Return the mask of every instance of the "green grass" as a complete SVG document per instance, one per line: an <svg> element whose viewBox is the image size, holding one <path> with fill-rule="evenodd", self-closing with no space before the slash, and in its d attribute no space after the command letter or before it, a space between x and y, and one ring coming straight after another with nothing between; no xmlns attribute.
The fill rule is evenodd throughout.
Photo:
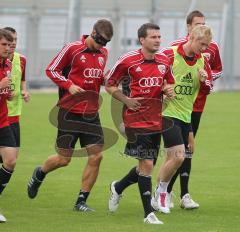
<svg viewBox="0 0 240 232"><path fill-rule="evenodd" d="M170 215L158 214L159 218L165 222L164 226L143 225L143 211L137 186L133 186L126 190L118 211L114 214L107 214L107 205L109 193L109 183L113 180L122 177L137 161L118 155L125 143L122 136L115 146L105 151L100 173L98 180L89 198L88 204L96 209L96 213L86 214L74 212L72 208L79 191L81 176L86 158L74 158L69 166L58 170L50 174L41 188L38 197L33 200L27 199L26 186L34 168L42 163L49 155L54 154L54 146L56 130L48 121L48 113L56 101L56 94L33 94L30 103L24 106L24 111L21 122L22 130L22 148L13 177L6 190L0 199L0 205L4 214L8 219L8 223L0 225L0 231L8 232L47 231L95 231L103 232L114 231L162 231L175 232L192 231L211 232L240 231L240 203L239 199L240 193L239 175L240 177L239 136L240 126L239 122L240 108L240 93L216 93L209 96L205 112L203 116L197 139L196 151L194 157L190 187L191 194L200 204L200 209L193 211L185 211L178 207L178 196L175 200L175 207ZM101 110L102 124L113 129L109 108L110 104L110 98L104 94L104 103ZM177 180L174 190L177 196L179 195L179 184ZM154 186L157 168L154 172L153 184ZM163 158L158 159L159 166Z"/></svg>

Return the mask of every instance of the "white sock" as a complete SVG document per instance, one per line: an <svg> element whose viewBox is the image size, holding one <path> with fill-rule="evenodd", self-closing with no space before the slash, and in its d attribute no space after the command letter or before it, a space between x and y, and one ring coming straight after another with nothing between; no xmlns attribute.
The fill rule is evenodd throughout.
<svg viewBox="0 0 240 232"><path fill-rule="evenodd" d="M167 189L169 182L166 182L160 181L160 183L156 190L156 197L158 198L160 195L160 193L165 192L167 192Z"/></svg>

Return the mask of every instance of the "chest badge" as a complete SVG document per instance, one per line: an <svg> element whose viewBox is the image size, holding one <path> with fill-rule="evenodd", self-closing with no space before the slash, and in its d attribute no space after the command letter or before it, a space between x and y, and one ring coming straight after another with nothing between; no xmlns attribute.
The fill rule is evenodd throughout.
<svg viewBox="0 0 240 232"><path fill-rule="evenodd" d="M209 54L211 53L203 53L204 57L205 57L208 59L206 60L210 60L211 55Z"/></svg>
<svg viewBox="0 0 240 232"><path fill-rule="evenodd" d="M100 66L103 66L104 62L104 58L102 57L98 57L98 61Z"/></svg>
<svg viewBox="0 0 240 232"><path fill-rule="evenodd" d="M166 69L165 65L158 65L158 70L159 70L161 74L165 74L166 70Z"/></svg>

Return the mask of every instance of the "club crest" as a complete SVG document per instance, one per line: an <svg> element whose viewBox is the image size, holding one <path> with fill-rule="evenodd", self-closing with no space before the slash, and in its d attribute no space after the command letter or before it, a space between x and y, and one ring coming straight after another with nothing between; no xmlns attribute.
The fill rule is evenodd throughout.
<svg viewBox="0 0 240 232"><path fill-rule="evenodd" d="M161 74L165 74L166 70L166 69L165 65L158 65L158 68L161 73Z"/></svg>
<svg viewBox="0 0 240 232"><path fill-rule="evenodd" d="M102 57L98 57L98 61L100 66L103 66L104 62L104 58Z"/></svg>
<svg viewBox="0 0 240 232"><path fill-rule="evenodd" d="M203 53L204 57L205 57L208 59L206 60L210 60L210 55L211 57L210 53Z"/></svg>

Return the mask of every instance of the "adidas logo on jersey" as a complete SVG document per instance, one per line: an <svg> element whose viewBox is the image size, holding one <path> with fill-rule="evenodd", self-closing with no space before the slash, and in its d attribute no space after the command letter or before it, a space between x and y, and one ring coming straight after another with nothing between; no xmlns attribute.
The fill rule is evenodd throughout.
<svg viewBox="0 0 240 232"><path fill-rule="evenodd" d="M181 79L181 82L190 83L192 83L193 82L192 75L190 72L185 76L184 75Z"/></svg>
<svg viewBox="0 0 240 232"><path fill-rule="evenodd" d="M86 61L86 58L83 54L80 58L81 61L84 62Z"/></svg>
<svg viewBox="0 0 240 232"><path fill-rule="evenodd" d="M141 72L143 70L139 67L141 66L138 66L135 71L137 72Z"/></svg>

